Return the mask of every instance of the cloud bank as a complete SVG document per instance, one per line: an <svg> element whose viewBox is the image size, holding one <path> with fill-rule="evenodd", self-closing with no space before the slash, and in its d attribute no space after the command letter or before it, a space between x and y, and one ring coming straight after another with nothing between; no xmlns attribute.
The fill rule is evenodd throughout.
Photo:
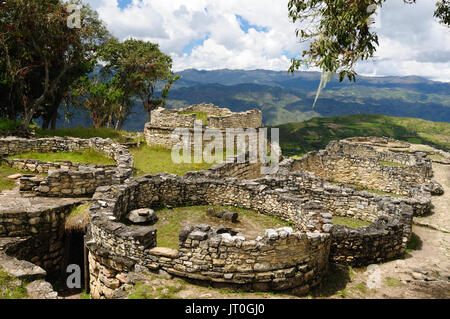
<svg viewBox="0 0 450 319"><path fill-rule="evenodd" d="M111 32L121 39L132 37L158 43L163 51L173 57L175 71L193 68L209 70L226 68L231 69L256 69L287 70L290 65L290 59L300 53L306 44L300 44L295 36L296 26L289 21L287 9L288 0L169 0L87 0L107 24ZM388 0L379 11L376 26L380 43L374 60L359 63L357 70L360 75L383 76L395 75L399 76L416 75L435 80L450 82L450 29L439 24L433 19L434 1L419 1L414 5L406 5L400 0Z"/></svg>

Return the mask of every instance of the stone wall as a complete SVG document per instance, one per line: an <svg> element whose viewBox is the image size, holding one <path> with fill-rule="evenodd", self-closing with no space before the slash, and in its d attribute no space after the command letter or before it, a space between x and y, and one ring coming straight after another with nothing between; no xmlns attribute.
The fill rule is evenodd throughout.
<svg viewBox="0 0 450 319"><path fill-rule="evenodd" d="M58 205L53 205L46 207L37 206L21 211L0 211L0 239L15 238L20 238L24 239L9 247L4 251L9 255L19 259L28 261L40 267L44 268L49 275L59 274L63 267L64 251L64 229L65 219L74 207L82 202L82 200L68 200L66 204Z"/></svg>
<svg viewBox="0 0 450 319"><path fill-rule="evenodd" d="M121 183L128 178L132 177L133 171L133 158L126 148L108 139L95 138L87 139L82 139L66 137L63 138L59 137L36 139L26 139L10 137L11 138L0 139L0 158L17 154L29 152L38 152L43 153L80 151L90 149L102 153L116 161L117 166L102 166L67 163L56 164L34 161L2 158L2 160L12 167L23 168L38 173L48 173L48 175L44 180L25 175L21 180L21 190L32 190L41 196L72 197L79 197L93 194L98 186Z"/></svg>
<svg viewBox="0 0 450 319"><path fill-rule="evenodd" d="M320 281L326 271L330 243L329 234L332 222L320 206L310 204L304 198L288 194L281 190L262 189L257 182L238 182L234 179L220 179L209 172L193 172L182 177L163 174L143 177L129 182L124 185L98 188L91 206L91 237L89 248L95 260L99 256L116 260L116 256L128 260L129 264L142 266L154 271L163 270L174 275L191 279L242 285L249 285L254 289L262 290L266 289L281 290L295 288L299 291L305 292ZM167 248L155 247L156 231L151 227L129 227L119 222L128 211L143 207L184 206L186 202L195 205L205 204L238 206L291 221L297 232L290 228L268 230L256 239L248 239L240 235L218 234L207 225L199 225L180 231L180 249L176 251ZM93 290L98 291L100 283L94 273L91 283Z"/></svg>
<svg viewBox="0 0 450 319"><path fill-rule="evenodd" d="M262 126L262 112L256 109L238 113L234 113L225 108L220 108L211 104L194 105L184 109L173 110L161 108L152 111L151 122L145 124L144 133L147 145L153 145L171 148L181 140L177 135L171 136L175 128L187 128L193 137L194 131L194 126L196 119L196 114L181 114L187 112L203 112L207 113L207 122L201 128L202 140L204 145L208 143L211 139L205 133L209 132L213 129L222 135L222 139L225 144L226 136L225 129L230 128L240 129L259 128ZM193 139L189 142L193 145ZM223 144L224 150L227 145ZM256 143L253 140L249 143Z"/></svg>
<svg viewBox="0 0 450 319"><path fill-rule="evenodd" d="M207 122L205 126L212 128L222 129L231 128L258 128L262 126L262 112L256 109L239 113L235 113L226 108L222 108L209 104L200 104L181 109L177 109L173 110L161 108L152 111L151 116L151 125L158 127L167 127L176 128L178 127L193 128L196 118L196 114L181 114L188 112L203 112L207 114Z"/></svg>
<svg viewBox="0 0 450 319"><path fill-rule="evenodd" d="M420 185L424 185L433 193L442 193L442 188L431 180L432 176L432 170L431 161L422 153L409 154L390 152L378 152L374 146L343 141L332 141L325 150L311 152L299 159L292 160L290 170L295 171L301 169L315 173L319 177L329 181L359 185L369 189L373 189L412 197L420 191Z"/></svg>

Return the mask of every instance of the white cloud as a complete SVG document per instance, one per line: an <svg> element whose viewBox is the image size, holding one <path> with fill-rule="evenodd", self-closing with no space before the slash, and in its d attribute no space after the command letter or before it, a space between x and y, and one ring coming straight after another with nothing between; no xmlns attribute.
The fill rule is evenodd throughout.
<svg viewBox="0 0 450 319"><path fill-rule="evenodd" d="M290 58L303 50L295 36L295 26L290 21L287 15L287 0L169 0L135 0L125 9L119 9L117 0L86 0L95 8L114 34L122 39L133 37L158 43L163 50L174 58L174 69L178 71L188 68L209 69L227 68L234 69L262 69L287 70L290 64ZM390 75L418 75L441 81L450 81L450 29L440 25L433 19L434 1L421 1L414 5L406 5L400 0L389 0L384 4L380 14L381 28L376 30L379 34L380 44L375 61L366 62L358 64L358 72L365 75L385 76ZM240 16L252 25L264 27L264 30L250 28L247 33L242 30L236 15Z"/></svg>

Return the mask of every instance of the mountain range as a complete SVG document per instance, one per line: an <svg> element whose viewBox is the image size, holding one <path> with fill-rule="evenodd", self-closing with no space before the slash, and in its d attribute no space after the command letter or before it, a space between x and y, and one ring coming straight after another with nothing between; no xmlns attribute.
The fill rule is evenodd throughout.
<svg viewBox="0 0 450 319"><path fill-rule="evenodd" d="M230 70L226 69L209 71L192 69L177 72L182 78L172 86L167 103L167 108L178 108L200 103L210 103L236 111L242 111L254 108L262 110L264 124L273 126L291 122L302 122L315 117L323 117L358 114L379 114L391 116L411 117L434 121L450 122L450 83L432 81L417 76L397 77L371 77L359 76L356 83L344 82L340 83L335 79L329 82L320 95L315 107L312 106L320 80L320 72L299 72L292 74L282 71L258 70ZM145 123L145 117L141 105L137 103L134 112L126 121L123 128L132 131L141 131ZM58 126L74 126L86 124L86 115L78 112L69 125L59 122Z"/></svg>

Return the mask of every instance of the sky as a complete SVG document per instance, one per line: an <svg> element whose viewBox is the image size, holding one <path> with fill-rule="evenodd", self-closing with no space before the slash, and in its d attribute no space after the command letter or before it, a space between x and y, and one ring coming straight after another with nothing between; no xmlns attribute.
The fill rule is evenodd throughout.
<svg viewBox="0 0 450 319"><path fill-rule="evenodd" d="M308 44L300 43L294 34L297 26L288 19L287 0L85 0L95 9L114 35L123 40L131 37L158 43L162 51L173 58L174 72L192 68L207 70L218 69L262 69L287 71L290 65L290 59L299 55ZM416 4L410 5L404 4L402 0L388 0L378 12L375 18L374 30L378 33L380 45L377 50L375 59L358 63L357 72L362 75L375 76L400 76L415 75L438 81L450 82L450 28L439 24L433 17L435 0L417 0Z"/></svg>

